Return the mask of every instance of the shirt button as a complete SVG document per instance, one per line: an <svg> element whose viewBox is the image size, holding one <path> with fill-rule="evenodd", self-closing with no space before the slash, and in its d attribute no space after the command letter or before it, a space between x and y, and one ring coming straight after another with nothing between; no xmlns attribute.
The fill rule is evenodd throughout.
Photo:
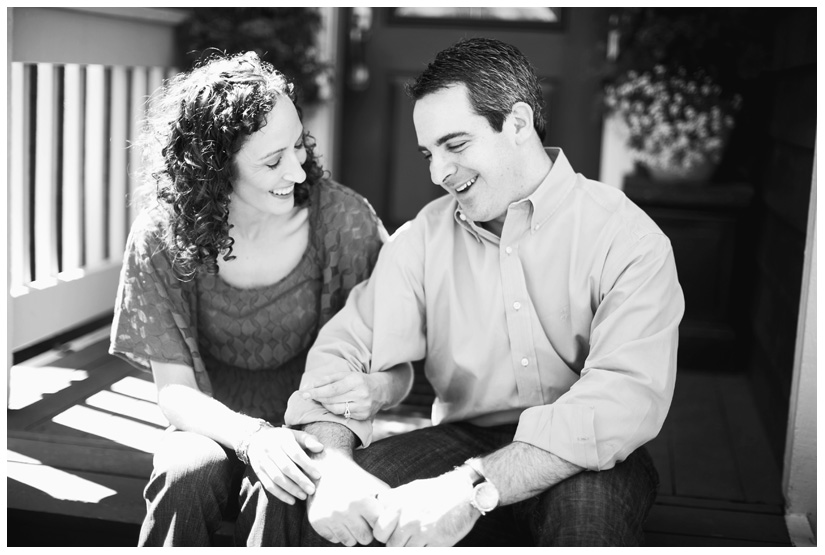
<svg viewBox="0 0 825 555"><path fill-rule="evenodd" d="M521 306L520 302L517 301L513 303L513 307L515 310L519 310L521 307Z"/></svg>
<svg viewBox="0 0 825 555"><path fill-rule="evenodd" d="M534 230L537 231L540 229L540 224L538 224L534 226Z"/></svg>
<svg viewBox="0 0 825 555"><path fill-rule="evenodd" d="M529 362L530 361L526 358L522 358L521 361L521 365L525 367L528 366Z"/></svg>
<svg viewBox="0 0 825 555"><path fill-rule="evenodd" d="M506 255L507 253L508 255L512 253L512 248L509 246L505 248Z"/></svg>

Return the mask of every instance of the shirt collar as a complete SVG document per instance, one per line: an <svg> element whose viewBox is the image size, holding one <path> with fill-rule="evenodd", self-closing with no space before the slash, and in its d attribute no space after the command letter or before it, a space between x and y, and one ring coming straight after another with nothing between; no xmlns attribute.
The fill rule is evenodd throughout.
<svg viewBox="0 0 825 555"><path fill-rule="evenodd" d="M576 174L561 148L546 147L545 151L552 161L553 166L537 189L525 199L531 202L533 208L532 217L530 224L532 229L535 230L551 217L561 204L575 184Z"/></svg>
<svg viewBox="0 0 825 555"><path fill-rule="evenodd" d="M563 152L561 148L546 147L545 151L552 161L553 166L537 189L529 196L522 200L512 204L511 206L524 202L530 202L532 209L530 224L531 229L536 230L555 212L575 184L576 174ZM464 217L457 202L455 201L454 215L455 221L479 241L481 241L480 233L489 234L491 238L498 238Z"/></svg>

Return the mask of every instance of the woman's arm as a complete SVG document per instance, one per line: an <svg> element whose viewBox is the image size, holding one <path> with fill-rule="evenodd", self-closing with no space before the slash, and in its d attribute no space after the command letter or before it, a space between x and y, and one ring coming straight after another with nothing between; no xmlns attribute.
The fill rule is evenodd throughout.
<svg viewBox="0 0 825 555"><path fill-rule="evenodd" d="M198 391L193 368L181 364L151 361L151 365L158 393L158 405L171 424L181 430L201 434L233 450L246 441L246 454L249 464L269 492L286 503L293 504L296 498L304 499L316 490L311 480L321 476L306 452L321 452L324 446L313 436L304 432L261 425L260 420L235 412L220 402Z"/></svg>
<svg viewBox="0 0 825 555"><path fill-rule="evenodd" d="M358 420L370 420L381 410L396 406L408 395L412 387L414 375L412 364L403 362L384 371L366 374L366 373L346 371L317 376L311 385L303 387L300 391L304 399L316 401L333 414L344 416L349 408L349 417Z"/></svg>

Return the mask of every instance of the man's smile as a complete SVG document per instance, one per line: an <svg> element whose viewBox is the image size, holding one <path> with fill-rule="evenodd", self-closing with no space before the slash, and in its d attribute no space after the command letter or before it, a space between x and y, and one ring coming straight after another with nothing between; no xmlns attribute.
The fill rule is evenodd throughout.
<svg viewBox="0 0 825 555"><path fill-rule="evenodd" d="M460 185L455 188L456 193L461 193L465 191L471 187L476 181L478 177L479 176L477 176Z"/></svg>

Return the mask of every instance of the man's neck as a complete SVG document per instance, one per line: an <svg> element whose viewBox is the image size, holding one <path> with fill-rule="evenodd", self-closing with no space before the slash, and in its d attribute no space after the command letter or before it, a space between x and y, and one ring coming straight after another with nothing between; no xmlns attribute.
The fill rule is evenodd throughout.
<svg viewBox="0 0 825 555"><path fill-rule="evenodd" d="M552 168L553 162L547 152L540 146L541 150L533 155L529 162L523 166L527 169L522 175L517 178L526 184L522 195L513 202L518 202L527 198L535 192L544 181ZM499 237L501 237L506 217L506 212L503 217L485 222L476 222L477 224Z"/></svg>

